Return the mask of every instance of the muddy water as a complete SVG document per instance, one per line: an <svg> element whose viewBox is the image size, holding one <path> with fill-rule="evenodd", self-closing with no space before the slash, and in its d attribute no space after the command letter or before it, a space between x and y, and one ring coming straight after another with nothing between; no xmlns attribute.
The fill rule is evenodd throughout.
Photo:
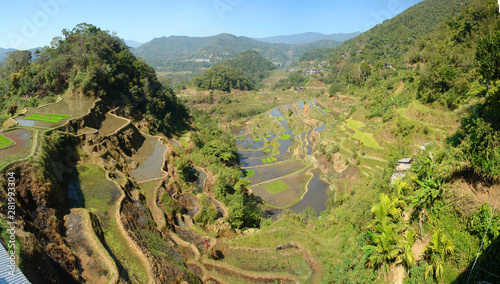
<svg viewBox="0 0 500 284"><path fill-rule="evenodd" d="M240 147L247 149L254 149L254 150L263 148L265 144L265 139L260 138L263 140L259 141L254 141L254 139L240 139L236 140L236 144L239 148Z"/></svg>
<svg viewBox="0 0 500 284"><path fill-rule="evenodd" d="M323 124L321 126L315 129L314 130L314 131L319 132L325 130L325 126L327 125Z"/></svg>
<svg viewBox="0 0 500 284"><path fill-rule="evenodd" d="M198 194L203 192L203 189L204 183L207 177L207 174L204 172L200 170L197 170L198 174L198 177L196 181L196 187L197 189L195 193Z"/></svg>
<svg viewBox="0 0 500 284"><path fill-rule="evenodd" d="M30 127L49 128L53 128L62 125L68 121L68 117L62 121L58 123L54 123L38 121L29 120L23 119L28 116L26 115L20 115L19 117L15 119L21 127L22 126Z"/></svg>
<svg viewBox="0 0 500 284"><path fill-rule="evenodd" d="M130 172L131 176L135 178L137 182L158 178L162 177L164 174L162 170L164 163L164 154L167 149L167 147L161 143L158 139L154 137L146 136L146 140L144 142L142 146L138 151L132 158L137 161L139 165L137 169Z"/></svg>
<svg viewBox="0 0 500 284"><path fill-rule="evenodd" d="M109 113L106 113L105 118L106 119L102 122L101 127L98 131L103 135L108 135L125 126L128 122L126 119L118 117Z"/></svg>
<svg viewBox="0 0 500 284"><path fill-rule="evenodd" d="M266 153L260 150L256 151L250 151L240 150L238 152L242 158L261 158L265 156L267 156L266 157L270 155L270 152Z"/></svg>
<svg viewBox="0 0 500 284"><path fill-rule="evenodd" d="M241 163L242 167L253 167L265 165L287 160L291 158L291 154L287 153L286 154L280 155L273 157L277 159L277 161L269 163L264 163L261 158L243 158L241 159Z"/></svg>
<svg viewBox="0 0 500 284"><path fill-rule="evenodd" d="M29 129L17 129L6 132L2 134L17 144L16 145L6 148L0 150L0 166L7 162L19 159L26 158L29 154L32 148L34 140L34 131Z"/></svg>
<svg viewBox="0 0 500 284"><path fill-rule="evenodd" d="M308 185L308 190L300 202L293 206L289 208L296 213L300 213L307 207L311 207L315 212L318 217L322 211L326 210L326 202L328 198L328 184L319 179L320 170L316 169L312 171L313 177L310 181Z"/></svg>
<svg viewBox="0 0 500 284"><path fill-rule="evenodd" d="M304 167L304 164L300 161L295 160L291 160L282 163L278 166L269 165L269 166L258 167L246 170L251 170L255 171L255 175L249 178L252 184L256 184L272 179L278 178L295 172Z"/></svg>
<svg viewBox="0 0 500 284"><path fill-rule="evenodd" d="M73 118L77 118L82 116L88 113L91 107L93 107L95 100L80 100L63 98L62 100L57 103L45 106L38 108L28 108L28 112L25 114L30 115L34 113L51 113L68 114Z"/></svg>
<svg viewBox="0 0 500 284"><path fill-rule="evenodd" d="M286 134L290 135L290 138L286 140L280 139L279 140L279 141L281 144L278 149L280 154L284 154L288 152L288 150L292 143L294 138L294 136L291 129L289 129L283 133Z"/></svg>
<svg viewBox="0 0 500 284"><path fill-rule="evenodd" d="M308 144L307 148L306 146L307 152L307 154L310 155L312 154L312 148L311 144L312 145L311 141L309 137L310 137L311 132L309 132L307 136L306 136Z"/></svg>
<svg viewBox="0 0 500 284"><path fill-rule="evenodd" d="M281 121L278 121L278 122L284 129L288 129L289 128L288 121L287 123L286 119L282 113L278 108L275 108L270 111L271 116L275 117L276 118L281 117L285 120Z"/></svg>
<svg viewBox="0 0 500 284"><path fill-rule="evenodd" d="M24 126L30 127L51 128L59 126L65 124L69 119L78 118L88 113L91 107L93 107L95 100L79 100L63 98L62 100L57 103L52 104L37 108L28 107L26 113L22 115L15 119L19 125ZM70 116L58 123L54 123L37 121L28 120L24 119L24 118L36 113L44 114L48 113L65 114Z"/></svg>

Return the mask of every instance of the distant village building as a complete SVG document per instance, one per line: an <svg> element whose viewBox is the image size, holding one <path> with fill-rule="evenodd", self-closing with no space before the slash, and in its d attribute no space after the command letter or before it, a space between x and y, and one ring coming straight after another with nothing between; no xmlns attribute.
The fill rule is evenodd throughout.
<svg viewBox="0 0 500 284"><path fill-rule="evenodd" d="M208 63L212 60L208 59L204 59L202 58L200 59L187 59L184 61L199 62L197 63L204 62L208 62Z"/></svg>
<svg viewBox="0 0 500 284"><path fill-rule="evenodd" d="M411 168L411 162L415 159L411 158L403 158L399 160L398 160L395 172L391 177L391 184L397 179L406 176L407 170L408 172Z"/></svg>

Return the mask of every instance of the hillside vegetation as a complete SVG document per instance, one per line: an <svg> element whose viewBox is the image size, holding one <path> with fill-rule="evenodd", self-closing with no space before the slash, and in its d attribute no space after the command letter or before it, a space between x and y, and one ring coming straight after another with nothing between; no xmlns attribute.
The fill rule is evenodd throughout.
<svg viewBox="0 0 500 284"><path fill-rule="evenodd" d="M113 106L123 106L128 116L134 116L138 119L149 119L150 126L152 131L170 131L177 127L182 126L187 116L187 111L177 102L176 97L171 89L164 89L157 79L154 69L135 57L121 39L114 37L94 26L86 24L80 24L71 31L67 30L63 31L64 38L60 37L54 39L51 47L46 47L39 53L35 53L36 58L32 58L31 51L15 51L9 54L0 73L0 104L2 111L2 124L8 115L5 110L14 108L19 111L26 106L35 106L44 101L52 102L55 95L66 93L76 97L91 97L100 98Z"/></svg>

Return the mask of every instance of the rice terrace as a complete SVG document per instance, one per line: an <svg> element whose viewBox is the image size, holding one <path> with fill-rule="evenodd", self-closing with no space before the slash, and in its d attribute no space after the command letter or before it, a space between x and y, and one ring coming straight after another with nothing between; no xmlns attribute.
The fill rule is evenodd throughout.
<svg viewBox="0 0 500 284"><path fill-rule="evenodd" d="M26 42L28 50L0 48L0 239L11 266L0 272L16 271L24 283L95 283L100 284L207 283L211 284L242 283L500 283L500 14L495 0L415 0L397 3L397 13L386 12L387 3L376 1L358 3L327 1L309 3L269 1L215 3L215 12L202 5L174 4L153 0L154 7L134 2L112 8L91 0L85 3L38 3L37 17L57 8L47 25ZM83 22L42 43L36 43L55 27L66 27L68 19L86 18L87 7L100 10L102 28ZM12 35L12 17L29 20L11 1L0 23ZM374 11L389 17L359 32L331 34L372 19ZM269 37L256 36L289 33L299 29L324 31ZM163 28L180 36L163 36L145 41L154 34L160 36ZM255 32L252 38L227 33L227 28L238 33ZM199 37L181 36L194 26ZM15 283L9 275L0 282ZM221 32L216 35L202 36L208 31ZM134 28L124 26L123 19Z"/></svg>

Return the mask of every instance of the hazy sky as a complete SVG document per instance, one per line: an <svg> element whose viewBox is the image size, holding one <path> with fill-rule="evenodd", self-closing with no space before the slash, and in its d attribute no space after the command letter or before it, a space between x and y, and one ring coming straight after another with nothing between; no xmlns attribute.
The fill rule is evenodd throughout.
<svg viewBox="0 0 500 284"><path fill-rule="evenodd" d="M240 36L259 37L294 34L312 31L326 34L364 31L387 18L391 18L422 0L259 0L123 0L117 1L93 0L0 0L0 47L24 49L49 45L52 38L60 35L63 28L71 29L83 22L95 25L104 30L115 32L123 39L146 42L156 37L175 35L200 36L209 36L225 32Z"/></svg>

